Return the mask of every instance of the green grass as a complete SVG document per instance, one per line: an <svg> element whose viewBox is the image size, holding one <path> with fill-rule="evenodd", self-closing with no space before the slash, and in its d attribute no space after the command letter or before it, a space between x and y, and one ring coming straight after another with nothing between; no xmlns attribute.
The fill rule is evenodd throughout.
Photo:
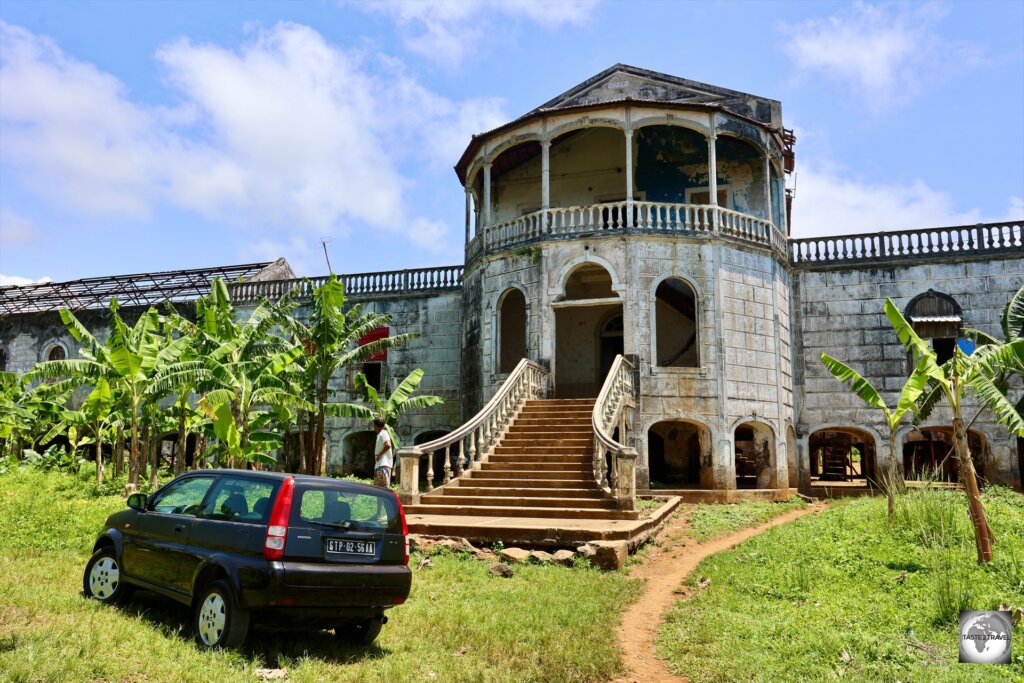
<svg viewBox="0 0 1024 683"><path fill-rule="evenodd" d="M89 483L69 475L18 470L0 476L0 519L7 520L0 547L0 681L253 681L256 668L287 668L290 681L596 681L614 676L622 668L614 634L620 611L639 595L642 584L620 572L610 573L551 565L517 566L511 580L488 575L486 563L447 553L433 556L430 566L414 571L413 593L406 604L388 612L391 620L373 647L360 649L338 645L328 633L255 633L244 651L204 653L193 644L189 609L143 592L122 608L98 604L80 597L81 576L91 545L106 515L123 507L121 497L92 497Z"/></svg>
<svg viewBox="0 0 1024 683"><path fill-rule="evenodd" d="M693 510L689 519L691 537L701 542L709 540L746 528L758 525L790 510L806 507L806 503L802 499L795 497L785 502L743 502L728 504L698 504Z"/></svg>
<svg viewBox="0 0 1024 683"><path fill-rule="evenodd" d="M954 491L912 492L900 498L895 525L887 524L884 497L835 502L829 510L771 530L731 550L706 559L691 578L711 578L709 587L671 610L658 638L658 652L669 660L670 668L694 681L776 681L844 679L874 681L991 681L1024 680L1024 629L1017 627L1013 643L1014 663L1008 667L958 665L956 617L960 608L994 609L1002 602L1024 606L1024 495L993 487L984 494L990 521L998 537L993 563L978 566L964 496Z"/></svg>

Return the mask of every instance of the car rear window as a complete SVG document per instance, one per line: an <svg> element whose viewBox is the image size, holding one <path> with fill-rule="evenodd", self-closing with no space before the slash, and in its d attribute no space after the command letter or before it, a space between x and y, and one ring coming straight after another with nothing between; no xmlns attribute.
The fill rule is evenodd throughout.
<svg viewBox="0 0 1024 683"><path fill-rule="evenodd" d="M307 485L297 486L293 506L293 522L308 522L344 528L361 529L379 529L393 532L399 529L400 522L396 503L392 492L383 490L379 493L354 490L330 486Z"/></svg>

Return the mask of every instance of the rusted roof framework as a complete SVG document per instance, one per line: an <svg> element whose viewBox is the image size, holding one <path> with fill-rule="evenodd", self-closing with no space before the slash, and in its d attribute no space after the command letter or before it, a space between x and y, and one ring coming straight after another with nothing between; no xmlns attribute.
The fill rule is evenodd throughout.
<svg viewBox="0 0 1024 683"><path fill-rule="evenodd" d="M149 273L118 275L79 279L73 281L4 287L0 288L0 316L58 310L64 308L75 310L102 308L108 306L112 297L116 297L120 304L128 306L147 306L167 301L193 300L208 294L213 278L220 277L228 282L251 278L271 264L266 262L249 264Z"/></svg>

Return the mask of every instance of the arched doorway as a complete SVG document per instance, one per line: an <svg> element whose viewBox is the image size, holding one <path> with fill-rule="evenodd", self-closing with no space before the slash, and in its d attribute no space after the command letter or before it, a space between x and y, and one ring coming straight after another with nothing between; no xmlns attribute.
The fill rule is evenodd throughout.
<svg viewBox="0 0 1024 683"><path fill-rule="evenodd" d="M377 435L372 431L360 431L351 433L343 439L343 455L342 474L366 478L373 478L374 450Z"/></svg>
<svg viewBox="0 0 1024 683"><path fill-rule="evenodd" d="M695 488L710 489L714 488L711 432L705 425L684 420L666 420L652 425L648 431L648 463L652 488Z"/></svg>
<svg viewBox="0 0 1024 683"><path fill-rule="evenodd" d="M768 489L777 487L775 442L774 433L771 427L762 423L750 421L737 426L734 433L736 484L737 489Z"/></svg>
<svg viewBox="0 0 1024 683"><path fill-rule="evenodd" d="M939 426L910 431L903 439L903 460L905 477L908 481L937 479L941 481L954 482L959 481L958 466L953 452L954 444L952 427ZM984 435L973 430L968 430L968 446L979 479L985 480L988 458L987 440Z"/></svg>
<svg viewBox="0 0 1024 683"><path fill-rule="evenodd" d="M851 427L832 427L813 432L809 437L810 465L810 475L812 487L819 483L833 485L842 482L852 486L879 486L876 462L877 445L874 436L863 430Z"/></svg>
<svg viewBox="0 0 1024 683"><path fill-rule="evenodd" d="M503 374L512 372L518 364L527 354L526 326L527 322L525 296L518 288L510 288L500 297L498 305L499 344L498 353L498 372Z"/></svg>
<svg viewBox="0 0 1024 683"><path fill-rule="evenodd" d="M568 276L562 293L554 303L556 327L555 380L555 395L559 398L585 398L596 397L616 355L624 352L624 329L621 300L612 287L612 278L606 269L596 263L588 262L576 267Z"/></svg>

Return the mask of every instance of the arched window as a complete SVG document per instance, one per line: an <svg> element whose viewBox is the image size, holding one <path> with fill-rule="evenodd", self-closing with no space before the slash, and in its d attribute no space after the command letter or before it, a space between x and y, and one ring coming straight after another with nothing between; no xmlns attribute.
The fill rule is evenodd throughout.
<svg viewBox="0 0 1024 683"><path fill-rule="evenodd" d="M519 289L511 288L499 299L499 334L498 373L510 373L527 354L526 343L526 301L524 295Z"/></svg>
<svg viewBox="0 0 1024 683"><path fill-rule="evenodd" d="M0 372L5 372L7 369L7 356L6 349L0 346Z"/></svg>
<svg viewBox="0 0 1024 683"><path fill-rule="evenodd" d="M696 297L691 286L682 279L671 277L658 284L655 294L655 318L656 334L655 341L656 365L660 367L699 367L697 314Z"/></svg>
<svg viewBox="0 0 1024 683"><path fill-rule="evenodd" d="M932 348L936 354L938 363L942 364L953 357L962 321L962 308L951 296L932 290L911 299L906 311L906 316L917 334L923 339L930 340Z"/></svg>
<svg viewBox="0 0 1024 683"><path fill-rule="evenodd" d="M62 345L58 344L54 344L49 350L47 354L47 361L54 361L65 360L67 356L66 351Z"/></svg>

